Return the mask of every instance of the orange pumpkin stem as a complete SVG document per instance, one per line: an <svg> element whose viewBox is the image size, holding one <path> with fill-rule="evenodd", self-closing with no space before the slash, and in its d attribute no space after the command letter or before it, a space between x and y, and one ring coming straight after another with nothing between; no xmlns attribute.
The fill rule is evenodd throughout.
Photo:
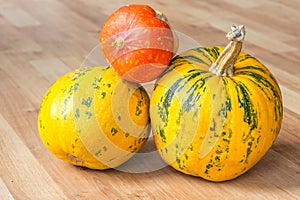
<svg viewBox="0 0 300 200"><path fill-rule="evenodd" d="M234 65L241 51L242 47L242 43L245 37L245 29L243 25L235 26L237 25L232 25L231 30L231 31L227 33L226 37L230 40L230 42L225 48L215 62L211 65L210 70L210 71L214 73L218 76L225 76L230 77L234 75Z"/></svg>

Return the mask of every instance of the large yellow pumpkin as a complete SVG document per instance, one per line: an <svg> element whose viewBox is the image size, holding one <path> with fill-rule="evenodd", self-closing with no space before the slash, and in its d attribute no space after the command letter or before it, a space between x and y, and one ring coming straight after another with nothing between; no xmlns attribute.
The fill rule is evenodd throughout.
<svg viewBox="0 0 300 200"><path fill-rule="evenodd" d="M272 145L280 130L283 112L281 91L275 79L268 69L260 62L250 55L240 52L245 34L244 26L234 26L232 31L227 36L231 41L227 47L203 47L190 50L174 58L170 63L170 67L156 83L150 102L150 115L152 127L154 134L154 140L161 156L166 162L177 170L187 174L198 176L211 181L223 181L235 178L246 172L262 158Z"/></svg>
<svg viewBox="0 0 300 200"><path fill-rule="evenodd" d="M69 163L94 169L103 169L112 168L118 166L126 161L139 151L147 139L149 131L149 117L148 113L149 105L149 98L144 88L137 84L129 83L120 79L114 71L109 67L101 66L102 67L84 68L74 70L64 75L53 84L46 93L42 101L38 117L38 127L41 138L47 148L57 157Z"/></svg>

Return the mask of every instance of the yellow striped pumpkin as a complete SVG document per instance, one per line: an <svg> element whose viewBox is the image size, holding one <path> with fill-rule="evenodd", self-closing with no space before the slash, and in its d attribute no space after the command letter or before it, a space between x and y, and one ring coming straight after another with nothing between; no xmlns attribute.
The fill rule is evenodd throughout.
<svg viewBox="0 0 300 200"><path fill-rule="evenodd" d="M274 77L266 67L254 57L241 52L242 44L245 34L244 26L234 26L227 36L232 41L225 47L212 47L208 48L202 47L189 50L177 56L171 61L169 69L158 79L153 90L150 105L150 115L155 143L163 160L177 170L187 174L218 182L236 178L250 169L263 157L270 148L280 131L283 113L281 91Z"/></svg>
<svg viewBox="0 0 300 200"><path fill-rule="evenodd" d="M38 127L41 139L45 145L54 155L68 163L93 169L106 169L116 167L130 159L135 153L139 151L146 141L149 133L149 98L147 93L141 85L124 81L109 67L105 66L97 66L99 67L82 68L71 71L59 78L48 90L45 95L41 104L38 119Z"/></svg>

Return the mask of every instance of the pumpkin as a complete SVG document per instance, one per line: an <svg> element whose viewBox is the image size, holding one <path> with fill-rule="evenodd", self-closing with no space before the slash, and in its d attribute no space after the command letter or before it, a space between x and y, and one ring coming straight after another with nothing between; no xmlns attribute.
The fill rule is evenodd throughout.
<svg viewBox="0 0 300 200"><path fill-rule="evenodd" d="M281 92L276 80L270 72L264 65L251 55L241 52L242 45L245 35L245 26L233 26L231 31L226 35L230 41L225 48L220 46L210 47L202 47L191 49L177 56L172 60L168 69L156 82L150 102L150 117L156 146L163 160L178 171L216 182L224 181L233 179L248 171L263 157L273 144L280 130L283 113Z"/></svg>
<svg viewBox="0 0 300 200"><path fill-rule="evenodd" d="M103 25L100 34L100 48L104 56L108 62L121 77L129 81L142 83L151 81L157 78L165 69L173 56L174 46L174 42L175 42L172 31L168 23L166 16L147 5L140 5L132 4L121 7L110 15Z"/></svg>
<svg viewBox="0 0 300 200"><path fill-rule="evenodd" d="M135 153L139 151L146 141L149 133L149 98L144 88L137 84L127 82L121 79L110 67L102 66L96 67L82 68L71 71L61 77L49 88L44 97L41 104L38 117L38 126L40 137L44 144L54 155L63 160L74 165L81 166L93 169L104 169L113 168L125 162L132 157Z"/></svg>

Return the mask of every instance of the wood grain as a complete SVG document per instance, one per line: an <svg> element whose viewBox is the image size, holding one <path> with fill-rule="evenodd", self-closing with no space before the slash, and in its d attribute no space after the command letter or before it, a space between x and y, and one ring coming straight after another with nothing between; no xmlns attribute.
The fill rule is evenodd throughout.
<svg viewBox="0 0 300 200"><path fill-rule="evenodd" d="M292 199L300 199L300 86L299 50L300 44L300 4L298 0L254 0L250 1L216 0L205 1L189 0L145 1L113 0L109 2L104 0L0 0L0 160L0 199L147 199ZM176 31L190 38L203 46L226 45L225 34L232 23L244 24L248 30L243 51L256 57L269 68L278 81L282 90L284 102L284 117L281 131L278 138L270 150L260 162L251 170L237 179L222 183L212 183L202 179L182 174L164 165L159 169L142 173L128 172L116 169L97 171L72 166L54 157L42 144L37 128L37 117L41 101L45 92L56 79L68 71L80 67L89 56L94 53L99 41L99 32L108 15L121 6L130 3L150 4L153 8L163 11ZM142 152L155 151L151 138ZM104 62L102 58L89 59L90 64ZM151 161L143 160L138 166L150 167ZM134 172L134 161L127 166ZM152 163L161 164L159 158L153 159ZM151 91L151 84L147 88Z"/></svg>
<svg viewBox="0 0 300 200"><path fill-rule="evenodd" d="M6 133L0 135L1 142L0 144L1 148L0 159L4 161L1 167L1 175L10 191L14 194L17 199L25 198L26 199L31 199L35 198L44 199L49 199L64 198L63 194L53 180L39 163L19 137L16 134L3 117L0 114L0 129L1 133Z"/></svg>

